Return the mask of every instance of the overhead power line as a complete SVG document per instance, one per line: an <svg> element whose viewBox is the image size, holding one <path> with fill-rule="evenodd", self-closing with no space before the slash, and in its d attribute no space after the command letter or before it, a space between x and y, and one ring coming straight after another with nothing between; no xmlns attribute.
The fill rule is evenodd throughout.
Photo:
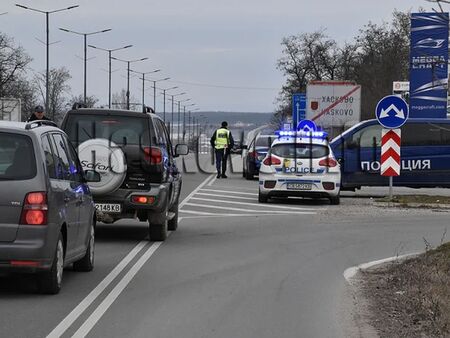
<svg viewBox="0 0 450 338"><path fill-rule="evenodd" d="M279 90L279 88L271 87L273 88L267 87L261 87L241 86L231 86L212 84L202 83L198 83L183 81L178 81L172 80L166 82L181 84L204 87L217 88L231 89L244 90L268 90L272 91L275 90Z"/></svg>

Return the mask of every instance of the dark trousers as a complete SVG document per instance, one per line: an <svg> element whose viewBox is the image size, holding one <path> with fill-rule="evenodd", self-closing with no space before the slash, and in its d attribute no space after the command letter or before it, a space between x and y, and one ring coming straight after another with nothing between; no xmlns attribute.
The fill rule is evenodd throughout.
<svg viewBox="0 0 450 338"><path fill-rule="evenodd" d="M226 171L227 162L228 154L226 150L224 149L215 149L216 164L216 168L219 175L220 174L224 175Z"/></svg>

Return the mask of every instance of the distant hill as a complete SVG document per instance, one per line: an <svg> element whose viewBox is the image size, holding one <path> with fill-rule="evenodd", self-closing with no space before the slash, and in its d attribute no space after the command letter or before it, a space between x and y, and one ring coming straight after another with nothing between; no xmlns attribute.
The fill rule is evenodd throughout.
<svg viewBox="0 0 450 338"><path fill-rule="evenodd" d="M219 125L223 121L227 121L230 126L236 124L250 127L251 126L258 126L269 123L273 115L272 113L266 113L244 112L211 112L202 111L198 112L191 112L191 118L202 119L204 124L213 125ZM186 112L186 114L186 124L188 117ZM177 118L177 112L174 117ZM170 113L169 116L170 119Z"/></svg>

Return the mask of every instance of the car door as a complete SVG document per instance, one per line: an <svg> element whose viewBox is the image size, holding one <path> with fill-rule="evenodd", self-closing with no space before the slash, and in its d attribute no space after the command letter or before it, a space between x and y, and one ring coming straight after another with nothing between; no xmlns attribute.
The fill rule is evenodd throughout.
<svg viewBox="0 0 450 338"><path fill-rule="evenodd" d="M173 157L173 152L172 147L167 129L161 121L155 119L154 123L157 129L159 144L160 147L164 149L164 153L166 157L164 160L168 170L168 182L170 182L171 187L170 204L171 206L175 202L178 197L180 190L180 174L176 165L176 163Z"/></svg>
<svg viewBox="0 0 450 338"><path fill-rule="evenodd" d="M66 144L66 148L68 151L69 159L71 167L71 173L72 177L71 181L72 189L76 193L78 200L79 221L78 226L78 238L76 247L76 251L80 251L84 252L86 249L88 244L91 226L93 218L93 201L89 191L89 187L86 183L82 172L82 168L75 149L63 134L63 138Z"/></svg>
<svg viewBox="0 0 450 338"><path fill-rule="evenodd" d="M68 151L62 133L52 133L51 136L52 144L56 158L56 173L58 180L58 188L62 193L62 198L60 202L61 211L66 222L67 230L66 256L71 256L76 254L79 228L79 195L74 186L73 176L72 173L73 169L70 164Z"/></svg>

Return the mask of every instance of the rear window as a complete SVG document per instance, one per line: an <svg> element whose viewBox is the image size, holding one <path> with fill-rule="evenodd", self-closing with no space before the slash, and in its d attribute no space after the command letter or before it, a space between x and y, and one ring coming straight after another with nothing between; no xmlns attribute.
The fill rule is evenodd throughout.
<svg viewBox="0 0 450 338"><path fill-rule="evenodd" d="M271 153L274 155L285 158L320 158L328 156L329 152L329 148L327 146L311 144L279 144L272 147Z"/></svg>
<svg viewBox="0 0 450 338"><path fill-rule="evenodd" d="M27 136L16 134L0 132L0 180L21 180L34 178L36 174L36 162L33 147L31 139Z"/></svg>
<svg viewBox="0 0 450 338"><path fill-rule="evenodd" d="M87 140L97 138L107 139L119 145L146 145L156 140L149 140L149 132L148 120L143 118L128 117L122 116L105 116L83 115L73 115L68 118L65 128L71 142L77 146Z"/></svg>

